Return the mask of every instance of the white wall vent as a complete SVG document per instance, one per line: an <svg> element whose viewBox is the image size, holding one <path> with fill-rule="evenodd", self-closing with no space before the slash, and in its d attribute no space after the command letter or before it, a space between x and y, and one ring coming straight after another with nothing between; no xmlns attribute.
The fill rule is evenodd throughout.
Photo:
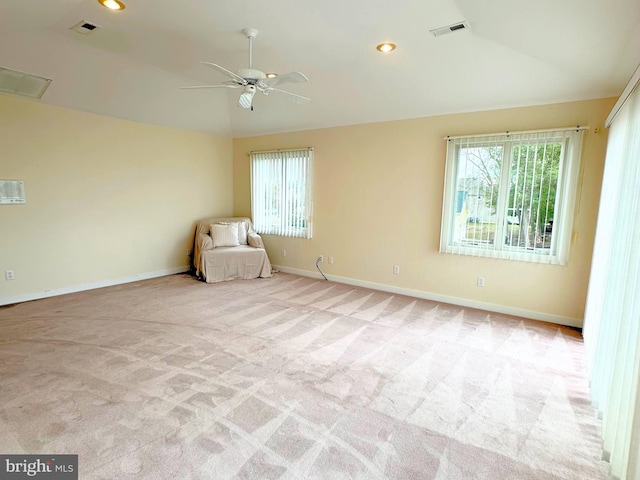
<svg viewBox="0 0 640 480"><path fill-rule="evenodd" d="M23 181L9 180L0 180L0 204L24 204L26 201Z"/></svg>
<svg viewBox="0 0 640 480"><path fill-rule="evenodd" d="M48 87L52 80L3 67L0 67L0 92L18 95L36 99L40 99Z"/></svg>
<svg viewBox="0 0 640 480"><path fill-rule="evenodd" d="M88 35L94 32L101 27L93 23L82 20L69 29L84 35Z"/></svg>
<svg viewBox="0 0 640 480"><path fill-rule="evenodd" d="M447 34L463 30L470 28L467 21L462 21L454 24L439 28L430 30L431 33L436 37Z"/></svg>

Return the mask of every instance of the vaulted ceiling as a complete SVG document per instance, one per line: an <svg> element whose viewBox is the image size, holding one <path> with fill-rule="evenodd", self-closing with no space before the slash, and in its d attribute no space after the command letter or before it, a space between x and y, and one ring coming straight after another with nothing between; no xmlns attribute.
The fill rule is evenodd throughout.
<svg viewBox="0 0 640 480"><path fill-rule="evenodd" d="M619 95L640 60L640 3L636 0L430 0L360 1L240 0L124 0L128 8L117 13L104 8L95 0L1 0L0 5L0 66L53 79L41 102L138 121L236 137L297 130L587 99ZM259 29L253 52L253 67L268 72L303 71L311 81L280 87L313 100L309 104L297 105L272 96L255 95L253 112L238 107L238 89L180 90L179 86L220 83L228 78L200 64L200 60L220 64L233 71L248 66L248 41L240 31L247 26ZM435 38L429 30L466 20L471 28ZM102 27L85 36L69 29L82 20ZM397 44L397 50L381 55L374 47L385 40Z"/></svg>

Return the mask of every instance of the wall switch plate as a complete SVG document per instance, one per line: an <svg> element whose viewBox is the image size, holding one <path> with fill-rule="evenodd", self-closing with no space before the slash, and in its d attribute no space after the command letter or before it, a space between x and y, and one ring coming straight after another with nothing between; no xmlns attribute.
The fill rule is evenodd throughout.
<svg viewBox="0 0 640 480"><path fill-rule="evenodd" d="M6 270L5 272L5 276L6 280L13 280L15 279L15 275L13 270Z"/></svg>
<svg viewBox="0 0 640 480"><path fill-rule="evenodd" d="M393 268L393 274L398 274L400 273L400 269L399 265L394 265Z"/></svg>
<svg viewBox="0 0 640 480"><path fill-rule="evenodd" d="M286 257L286 249L281 249L281 255L282 257Z"/></svg>
<svg viewBox="0 0 640 480"><path fill-rule="evenodd" d="M484 287L485 285L485 278L483 277L477 277L477 286L480 287Z"/></svg>
<svg viewBox="0 0 640 480"><path fill-rule="evenodd" d="M332 256L329 256L328 258L328 262L329 264L333 264L334 262L334 260Z"/></svg>

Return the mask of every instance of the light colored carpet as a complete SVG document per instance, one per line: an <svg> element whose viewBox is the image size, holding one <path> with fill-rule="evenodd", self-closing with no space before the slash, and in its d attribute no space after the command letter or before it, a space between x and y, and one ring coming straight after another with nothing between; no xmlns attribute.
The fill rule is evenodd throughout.
<svg viewBox="0 0 640 480"><path fill-rule="evenodd" d="M79 453L80 479L437 479L518 479L608 479L608 465L600 460L599 423L589 402L583 362L583 343L577 331L506 316L280 273L271 278L210 285L179 275L26 303L0 309L0 453Z"/></svg>

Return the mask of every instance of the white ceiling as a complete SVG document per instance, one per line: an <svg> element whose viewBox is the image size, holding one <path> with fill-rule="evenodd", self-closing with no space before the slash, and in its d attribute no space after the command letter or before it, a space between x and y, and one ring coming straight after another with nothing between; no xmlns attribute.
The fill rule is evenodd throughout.
<svg viewBox="0 0 640 480"><path fill-rule="evenodd" d="M269 133L420 117L451 113L560 102L619 95L640 60L640 2L636 0L427 0L361 1L327 0L316 2L293 0L124 0L128 9L113 13L92 0L0 0L0 66L54 79L41 102L132 120L237 137ZM248 42L241 32L244 27L256 27L260 32L254 43L253 68L282 73L298 70L310 77L310 83L282 85L283 89L312 98L311 104L297 105L276 97L255 96L253 112L237 107L238 89L179 90L180 86L218 83L227 79L219 73L200 65L201 60L220 64L233 71L248 66ZM438 37L432 36L428 30L467 20L472 29ZM83 19L103 28L86 37L68 29ZM397 50L385 55L377 52L374 47L385 40L398 44Z"/></svg>

